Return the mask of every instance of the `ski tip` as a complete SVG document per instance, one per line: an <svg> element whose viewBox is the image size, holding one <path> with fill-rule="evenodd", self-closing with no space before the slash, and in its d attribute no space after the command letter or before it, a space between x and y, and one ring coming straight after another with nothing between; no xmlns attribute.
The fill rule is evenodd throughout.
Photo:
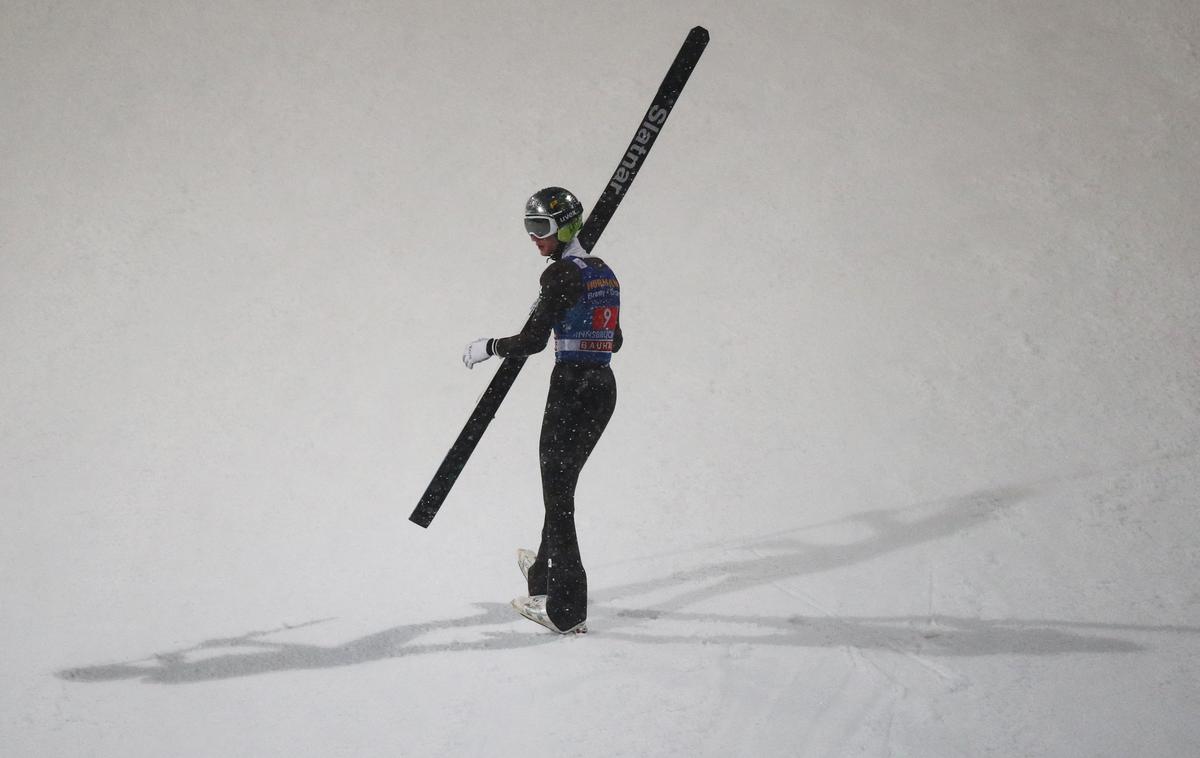
<svg viewBox="0 0 1200 758"><path fill-rule="evenodd" d="M707 43L709 40L709 33L707 29L701 26L695 26L689 31L688 40L694 42Z"/></svg>

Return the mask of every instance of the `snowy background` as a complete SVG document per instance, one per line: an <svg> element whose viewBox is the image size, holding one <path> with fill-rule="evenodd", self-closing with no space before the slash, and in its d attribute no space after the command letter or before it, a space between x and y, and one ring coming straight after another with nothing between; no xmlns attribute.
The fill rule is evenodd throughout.
<svg viewBox="0 0 1200 758"><path fill-rule="evenodd" d="M1192 0L1118 0L745 3L395 2L6 2L0 5L0 748L2 756L1079 756L1197 756L1200 748L1200 10ZM513 550L535 546L542 516L535 444L552 355L532 358L432 528L421 530L406 519L498 363L463 369L462 345L521 327L543 265L519 224L524 198L544 184L562 184L594 204L688 28L702 23L713 39L639 178L597 249L617 270L625 290L617 414L580 481L578 523L593 593L588 636L561 639L516 616L506 602L524 591Z"/></svg>

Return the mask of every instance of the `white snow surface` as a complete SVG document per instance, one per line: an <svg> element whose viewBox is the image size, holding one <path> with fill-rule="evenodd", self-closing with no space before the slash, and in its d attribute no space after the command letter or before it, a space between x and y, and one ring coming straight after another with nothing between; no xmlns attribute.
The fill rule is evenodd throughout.
<svg viewBox="0 0 1200 758"><path fill-rule="evenodd" d="M1197 756L1200 741L1200 7L1190 0L684 2L187 2L5 2L0 8L0 419L0 756ZM713 39L633 188L596 249L622 278L626 345L616 359L618 411L579 483L577 520L592 593L588 636L560 638L517 616L506 603L524 591L513 551L535 546L542 517L536 443L552 354L531 358L433 526L423 531L406 519L498 364L463 369L462 345L519 329L543 266L518 219L527 194L550 183L570 187L590 206L599 195L688 28L701 23Z"/></svg>

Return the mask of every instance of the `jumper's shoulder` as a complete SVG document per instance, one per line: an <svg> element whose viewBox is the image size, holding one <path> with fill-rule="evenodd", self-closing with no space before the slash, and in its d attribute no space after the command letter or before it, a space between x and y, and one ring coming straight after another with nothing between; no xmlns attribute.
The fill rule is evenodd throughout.
<svg viewBox="0 0 1200 758"><path fill-rule="evenodd" d="M607 267L611 271L611 266L608 265L603 259L598 256L593 255L588 257L587 261L588 260L590 264L600 267Z"/></svg>
<svg viewBox="0 0 1200 758"><path fill-rule="evenodd" d="M556 288L581 283L582 279L579 269L567 260L559 260L551 263L543 272L540 278L540 283L543 288Z"/></svg>

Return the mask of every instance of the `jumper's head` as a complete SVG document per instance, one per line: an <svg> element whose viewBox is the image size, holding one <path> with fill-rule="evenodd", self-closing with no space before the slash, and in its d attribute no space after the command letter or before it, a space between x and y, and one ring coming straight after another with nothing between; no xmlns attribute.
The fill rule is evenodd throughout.
<svg viewBox="0 0 1200 758"><path fill-rule="evenodd" d="M583 206L573 194L560 187L546 187L533 194L526 202L524 220L526 230L543 255L549 256L568 243L577 235L583 224Z"/></svg>

